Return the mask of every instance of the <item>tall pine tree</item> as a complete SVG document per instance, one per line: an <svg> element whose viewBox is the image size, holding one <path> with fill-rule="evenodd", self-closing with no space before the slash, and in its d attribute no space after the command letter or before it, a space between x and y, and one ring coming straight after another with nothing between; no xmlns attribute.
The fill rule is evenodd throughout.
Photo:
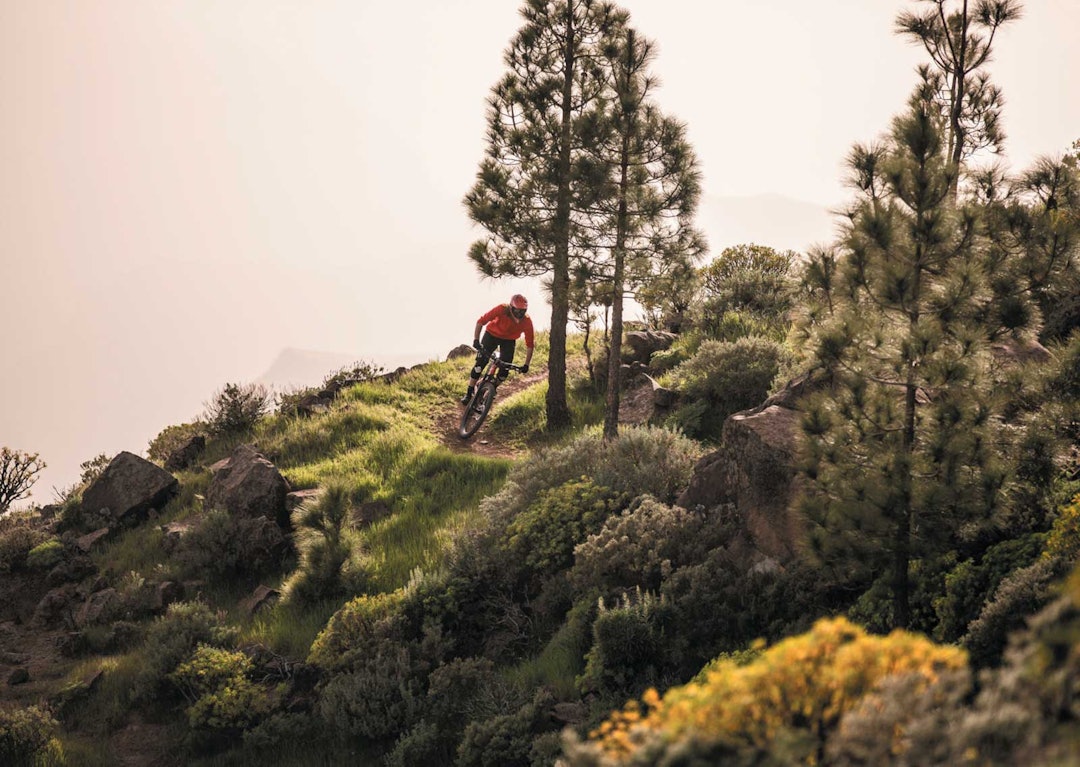
<svg viewBox="0 0 1080 767"><path fill-rule="evenodd" d="M592 0L528 0L521 11L524 22L505 54L506 74L492 89L488 110L487 151L474 184L464 201L471 218L488 232L470 248L469 257L485 276L543 276L549 285L551 306L549 375L546 409L548 427L559 428L571 422L566 395L566 338L573 262L595 248L595 234L586 214L598 187L591 143L596 140L597 110L608 81L603 50L609 37L625 24L626 14L609 3Z"/></svg>
<svg viewBox="0 0 1080 767"><path fill-rule="evenodd" d="M606 180L593 208L600 242L607 246L598 249L610 276L611 330L608 358L604 436L609 439L617 436L621 381L621 354L625 296L662 275L686 271L706 249L703 235L693 227L692 219L700 196L700 176L695 155L686 138L685 125L662 113L650 96L657 82L648 70L654 58L654 45L629 28L608 46L610 88L608 108L601 113L603 141L598 142L598 166L606 168Z"/></svg>
<svg viewBox="0 0 1080 767"><path fill-rule="evenodd" d="M811 541L821 559L864 587L874 580L892 607L887 621L900 628L912 625L912 564L928 567L956 545L965 531L988 517L998 503L1004 479L993 452L995 421L992 393L987 390L988 341L981 321L986 295L984 263L986 245L977 209L958 203L953 192L957 169L933 88L926 81L911 99L910 109L895 120L889 141L881 146L855 148L849 160L858 197L848 212L849 225L836 253L820 256L808 272L821 307L810 337L817 360L832 374L833 390L810 398L804 418L804 473L808 481L802 507L812 525Z"/></svg>

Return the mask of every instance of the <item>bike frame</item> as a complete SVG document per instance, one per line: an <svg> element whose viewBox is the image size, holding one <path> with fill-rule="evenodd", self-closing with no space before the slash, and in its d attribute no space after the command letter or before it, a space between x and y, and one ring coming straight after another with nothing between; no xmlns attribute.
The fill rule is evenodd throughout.
<svg viewBox="0 0 1080 767"><path fill-rule="evenodd" d="M503 361L496 350L491 356L483 374L477 383L473 396L468 403L462 416L459 432L459 437L464 440L472 436L480 427L489 413L493 402L499 381L498 374L501 369L520 371L520 366Z"/></svg>

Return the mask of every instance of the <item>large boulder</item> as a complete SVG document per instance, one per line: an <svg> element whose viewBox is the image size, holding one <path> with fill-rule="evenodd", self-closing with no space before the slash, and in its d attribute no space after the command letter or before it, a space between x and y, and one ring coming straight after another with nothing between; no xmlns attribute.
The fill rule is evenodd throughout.
<svg viewBox="0 0 1080 767"><path fill-rule="evenodd" d="M625 340L626 344L623 351L623 361L629 363L638 362L647 365L652 357L656 352L668 349L678 337L674 332L647 330L645 331L633 331L625 334Z"/></svg>
<svg viewBox="0 0 1080 767"><path fill-rule="evenodd" d="M132 526L146 519L151 510L161 510L178 491L179 483L173 475L145 459L126 451L118 454L95 481L84 492L79 513L83 528Z"/></svg>
<svg viewBox="0 0 1080 767"><path fill-rule="evenodd" d="M746 411L732 415L725 421L720 449L699 460L687 489L676 502L687 509L699 506L710 508L726 503L734 503L751 540L759 551L782 562L790 560L796 553L803 531L797 516L790 508L796 492L795 467L800 416L797 411L771 404L761 410Z"/></svg>
<svg viewBox="0 0 1080 767"><path fill-rule="evenodd" d="M288 483L275 466L251 445L242 445L236 448L228 460L214 475L206 494L206 508L221 508L236 516L247 517L266 517L273 520L282 528L289 528L289 516L286 504L286 498L291 489Z"/></svg>

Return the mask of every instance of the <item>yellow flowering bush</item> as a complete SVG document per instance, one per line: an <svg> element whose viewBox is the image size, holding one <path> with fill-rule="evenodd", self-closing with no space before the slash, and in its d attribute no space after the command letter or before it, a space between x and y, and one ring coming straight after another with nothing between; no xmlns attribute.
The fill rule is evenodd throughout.
<svg viewBox="0 0 1080 767"><path fill-rule="evenodd" d="M957 648L937 645L921 636L897 630L885 637L870 635L844 618L822 619L808 633L781 641L742 666L735 659L723 659L709 666L698 681L671 689L661 697L654 689L643 695L644 708L635 702L613 716L591 734L595 753L605 764L631 764L640 748L656 749L657 740L670 745L690 740L738 749L767 750L779 739L788 743L803 742L796 761L803 764L819 764L826 740L843 716L887 677L902 674L916 675L929 687L944 672L967 667L966 653Z"/></svg>

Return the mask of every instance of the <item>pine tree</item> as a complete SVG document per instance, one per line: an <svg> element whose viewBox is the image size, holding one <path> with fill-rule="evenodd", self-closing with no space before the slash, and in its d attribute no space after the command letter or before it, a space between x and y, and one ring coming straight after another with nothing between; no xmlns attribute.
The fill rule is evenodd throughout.
<svg viewBox="0 0 1080 767"><path fill-rule="evenodd" d="M916 560L927 566L955 545L966 527L985 519L998 503L1004 479L993 454L994 404L987 386L988 345L981 321L987 294L983 269L986 245L977 208L956 201L953 192L957 168L947 151L934 90L925 81L912 99L909 111L894 120L890 141L882 146L856 147L849 160L858 197L848 213L849 225L836 253L817 256L813 287L821 306L811 338L815 358L832 374L833 390L810 399L804 418L804 472L809 484L801 505L812 525L811 541L818 555L855 581L874 579L891 594L891 624L905 628L912 623L910 570Z"/></svg>
<svg viewBox="0 0 1080 767"><path fill-rule="evenodd" d="M994 37L1000 27L1021 17L1023 9L1019 0L916 0L922 5L931 6L921 13L903 12L896 19L896 31L923 46L932 59L932 65L920 67L919 73L925 84L934 94L934 102L947 126L945 154L954 169L952 192L956 196L960 169L965 161L980 149L1000 150L1005 137L999 121L1003 101L1000 90L982 68L991 58Z"/></svg>
<svg viewBox="0 0 1080 767"><path fill-rule="evenodd" d="M654 58L654 45L628 28L623 36L613 40L607 51L610 64L610 103L601 132L605 140L599 143L598 164L608 169L607 182L595 205L598 241L608 246L598 250L610 271L611 339L609 346L604 434L608 440L617 436L621 381L621 354L625 294L648 283L658 275L684 272L705 251L705 239L691 224L700 194L700 175L694 153L686 138L684 124L662 114L650 96L657 83L648 70Z"/></svg>
<svg viewBox="0 0 1080 767"><path fill-rule="evenodd" d="M608 38L625 23L626 14L609 3L592 0L528 0L521 12L525 22L505 52L506 74L493 88L488 107L488 148L475 184L464 200L471 218L487 230L486 236L472 245L469 256L484 276L543 276L549 285L551 304L549 382L546 406L548 427L558 428L571 422L566 397L566 331L569 314L570 280L575 261L596 247L586 213L597 187L590 143L595 141L596 112L608 80L602 50Z"/></svg>

